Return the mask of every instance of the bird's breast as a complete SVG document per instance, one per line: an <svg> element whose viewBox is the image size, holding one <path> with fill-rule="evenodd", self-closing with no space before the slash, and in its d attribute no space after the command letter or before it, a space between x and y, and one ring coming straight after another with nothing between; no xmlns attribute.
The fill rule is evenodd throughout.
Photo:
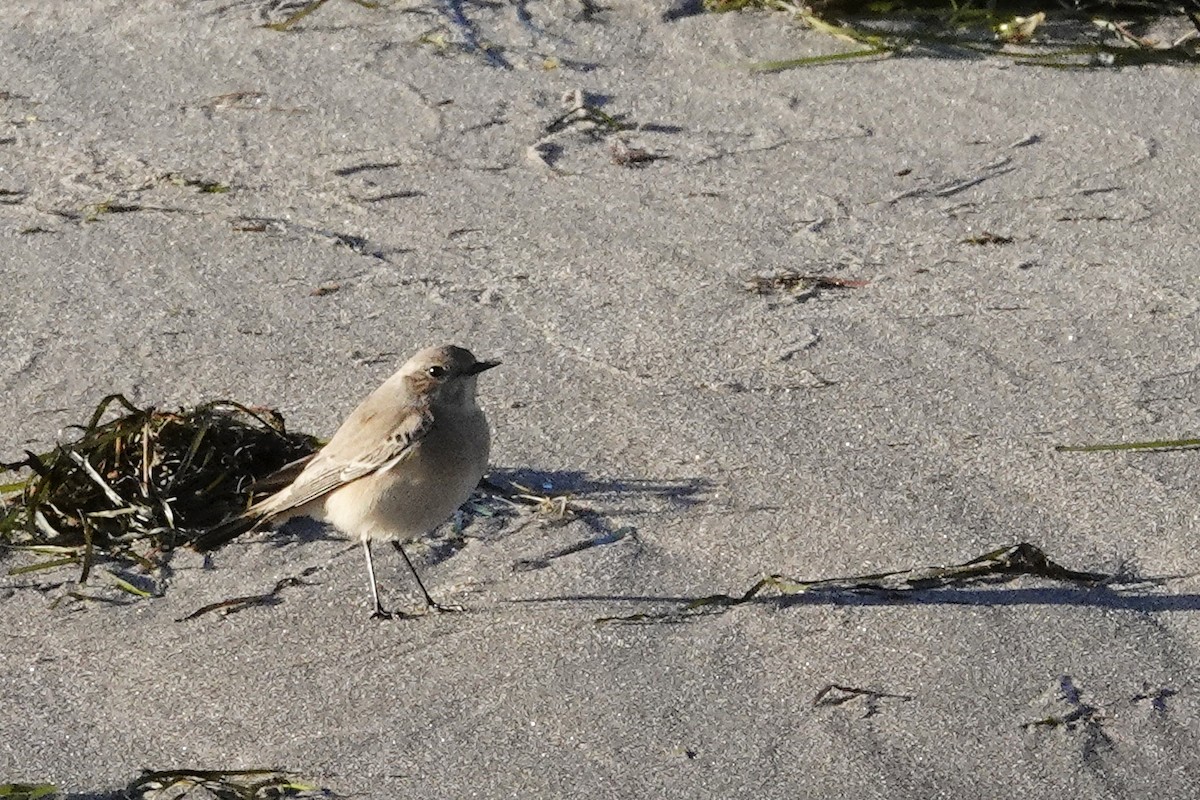
<svg viewBox="0 0 1200 800"><path fill-rule="evenodd" d="M364 477L333 492L325 498L324 518L352 538L371 539L402 539L426 534L447 520L468 498L487 468L490 443L486 420L480 412L460 419L439 419L415 446L411 454L388 470Z"/></svg>

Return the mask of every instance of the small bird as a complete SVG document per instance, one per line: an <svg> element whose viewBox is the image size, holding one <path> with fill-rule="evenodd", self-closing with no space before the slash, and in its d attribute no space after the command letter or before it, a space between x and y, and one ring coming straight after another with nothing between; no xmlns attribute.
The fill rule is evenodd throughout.
<svg viewBox="0 0 1200 800"><path fill-rule="evenodd" d="M201 552L214 549L242 534L269 523L277 524L302 515L329 522L338 530L363 543L375 619L397 616L381 606L372 562L371 541L392 541L417 580L428 610L458 610L434 603L400 542L431 532L464 503L487 469L490 444L489 424L476 399L477 375L500 364L494 361L478 361L470 351L454 345L422 349L361 403L342 424L328 443L309 460L284 467L278 474L299 471L286 487L197 537L190 545Z"/></svg>

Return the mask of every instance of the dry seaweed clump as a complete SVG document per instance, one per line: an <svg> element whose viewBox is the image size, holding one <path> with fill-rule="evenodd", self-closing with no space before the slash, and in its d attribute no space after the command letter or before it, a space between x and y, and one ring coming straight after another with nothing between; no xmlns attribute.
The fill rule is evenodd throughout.
<svg viewBox="0 0 1200 800"><path fill-rule="evenodd" d="M44 566L82 561L85 580L94 551L142 561L134 549L173 549L248 504L252 484L291 462L313 453L318 444L312 436L288 432L279 412L220 400L176 412L137 407L120 394L104 397L85 426L73 426L82 431L78 438L39 455L26 450L25 459L0 465L6 472L30 471L20 479L0 485L0 544L16 548L51 549L66 556ZM104 422L115 405L126 412Z"/></svg>
<svg viewBox="0 0 1200 800"><path fill-rule="evenodd" d="M761 9L785 13L805 27L858 46L851 50L754 63L749 67L756 72L773 72L802 67L817 66L850 59L938 55L951 58L990 56L1010 59L1016 64L1063 69L1094 69L1152 65L1195 64L1200 61L1200 0L1069 0L1048 4L1018 0L991 0L986 3L920 0L703 0L701 8L712 13Z"/></svg>
<svg viewBox="0 0 1200 800"><path fill-rule="evenodd" d="M112 800L228 800L275 800L279 798L295 798L299 800L336 799L340 796L327 789L300 780L289 774L272 769L210 770L183 769L154 771L146 770L124 789L87 796ZM54 784L5 783L0 785L0 798L7 800L61 800L64 796ZM66 797L80 797L84 795L71 794Z"/></svg>

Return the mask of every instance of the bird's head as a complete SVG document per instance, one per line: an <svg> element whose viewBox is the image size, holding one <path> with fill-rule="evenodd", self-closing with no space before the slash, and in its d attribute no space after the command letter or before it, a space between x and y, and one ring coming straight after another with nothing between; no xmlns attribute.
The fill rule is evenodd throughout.
<svg viewBox="0 0 1200 800"><path fill-rule="evenodd" d="M455 346L448 345L425 348L415 355L400 369L400 374L412 396L428 396L433 403L440 405L470 403L474 401L476 389L476 377L481 373L498 365L499 361L480 361L468 350Z"/></svg>

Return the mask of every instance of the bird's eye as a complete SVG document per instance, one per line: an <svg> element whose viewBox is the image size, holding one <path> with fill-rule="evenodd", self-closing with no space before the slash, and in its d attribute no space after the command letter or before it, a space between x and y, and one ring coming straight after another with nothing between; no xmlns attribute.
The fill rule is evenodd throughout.
<svg viewBox="0 0 1200 800"><path fill-rule="evenodd" d="M446 369L442 366L438 365L434 365L427 368L427 373L431 378L440 379L446 375Z"/></svg>

